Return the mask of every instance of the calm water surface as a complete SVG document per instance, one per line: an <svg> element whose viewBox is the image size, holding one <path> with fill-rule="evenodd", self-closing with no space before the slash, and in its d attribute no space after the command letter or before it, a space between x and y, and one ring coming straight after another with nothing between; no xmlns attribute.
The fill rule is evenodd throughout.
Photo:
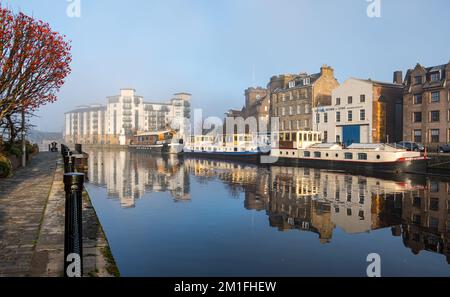
<svg viewBox="0 0 450 297"><path fill-rule="evenodd" d="M89 151L90 156L88 189L111 246L122 276L366 276L368 253L381 254L383 276L450 276L450 217L449 213L450 182L414 177L363 177L313 169L278 167L264 168L251 165L218 161L171 157L165 158L122 151Z"/></svg>

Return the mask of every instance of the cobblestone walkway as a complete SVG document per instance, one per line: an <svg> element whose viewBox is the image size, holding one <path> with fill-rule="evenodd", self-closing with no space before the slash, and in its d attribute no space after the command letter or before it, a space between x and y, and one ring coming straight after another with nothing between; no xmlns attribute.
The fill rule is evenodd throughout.
<svg viewBox="0 0 450 297"><path fill-rule="evenodd" d="M41 153L34 158L26 168L19 169L12 178L4 179L0 179L0 276L29 276L31 273L31 264L35 247L39 235L39 231L48 197L51 188L56 167L56 161L60 154L54 153Z"/></svg>

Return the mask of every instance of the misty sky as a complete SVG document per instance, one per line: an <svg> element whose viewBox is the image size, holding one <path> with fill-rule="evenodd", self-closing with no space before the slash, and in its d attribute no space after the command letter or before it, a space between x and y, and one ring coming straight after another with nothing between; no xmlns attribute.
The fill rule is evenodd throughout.
<svg viewBox="0 0 450 297"><path fill-rule="evenodd" d="M419 62L427 66L448 63L450 56L450 0L381 0L381 18L368 18L366 12L368 2L364 0L129 0L82 0L81 18L69 18L66 13L67 0L3 0L3 4L48 22L52 28L72 39L73 71L59 94L59 101L40 110L40 118L35 120L38 129L45 131L63 131L63 113L79 105L106 102L105 97L118 94L120 88L132 87L149 101L169 100L174 93L183 91L193 93L193 106L203 108L206 115L222 116L227 109L243 107L244 89L254 84L265 86L272 75L284 73L317 72L322 64L332 65L340 83L350 77L357 77L391 81L393 70L406 70Z"/></svg>

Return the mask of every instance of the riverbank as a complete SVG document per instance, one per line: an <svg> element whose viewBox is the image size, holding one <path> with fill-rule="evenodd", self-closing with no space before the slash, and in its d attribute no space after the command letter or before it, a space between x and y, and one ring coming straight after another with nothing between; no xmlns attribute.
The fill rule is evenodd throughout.
<svg viewBox="0 0 450 297"><path fill-rule="evenodd" d="M12 178L0 180L0 276L63 276L65 197L63 179L63 167L59 161L59 154L51 153L41 153L26 167L18 170ZM89 197L85 191L83 197L83 218L84 268L85 276L119 276L118 271L109 249L109 245Z"/></svg>

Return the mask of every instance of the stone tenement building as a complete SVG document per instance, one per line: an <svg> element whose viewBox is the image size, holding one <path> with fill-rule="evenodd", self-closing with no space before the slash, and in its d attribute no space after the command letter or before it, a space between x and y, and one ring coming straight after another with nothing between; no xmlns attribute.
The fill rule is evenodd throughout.
<svg viewBox="0 0 450 297"><path fill-rule="evenodd" d="M407 141L413 141L426 144L433 148L437 147L438 145L450 142L450 61L449 64L426 68L419 64L413 69L408 70L404 82L405 86L404 95L404 130L403 138Z"/></svg>
<svg viewBox="0 0 450 297"><path fill-rule="evenodd" d="M269 116L270 98L268 95L268 90L260 87L256 88L252 87L245 90L245 106L240 110L236 110L232 109L225 113L226 117L235 118L242 118L246 120L252 117L257 120L258 127L258 131L261 132L259 128L264 127L269 133ZM224 121L224 132L226 135L226 121ZM245 133L250 133L249 128L247 125ZM235 134L237 131L237 127L235 127Z"/></svg>
<svg viewBox="0 0 450 297"><path fill-rule="evenodd" d="M175 122L181 123L186 118L190 119L190 104L191 94L185 93L176 93L169 103L156 103L144 102L144 98L136 95L134 89L122 89L119 96L108 97L108 105L100 105L82 106L65 114L65 141L69 144L77 143L86 144L126 145L135 132L149 132L167 129ZM181 125L180 134L183 135L185 131L183 131L184 125Z"/></svg>
<svg viewBox="0 0 450 297"><path fill-rule="evenodd" d="M280 121L280 125L279 129L283 131L308 130L312 130L312 107L331 105L332 90L340 85L334 76L334 71L331 67L324 65L321 69L320 73L312 74L303 73L297 74L285 74L272 77L268 85L268 89L270 97L270 107L271 117L278 117Z"/></svg>

